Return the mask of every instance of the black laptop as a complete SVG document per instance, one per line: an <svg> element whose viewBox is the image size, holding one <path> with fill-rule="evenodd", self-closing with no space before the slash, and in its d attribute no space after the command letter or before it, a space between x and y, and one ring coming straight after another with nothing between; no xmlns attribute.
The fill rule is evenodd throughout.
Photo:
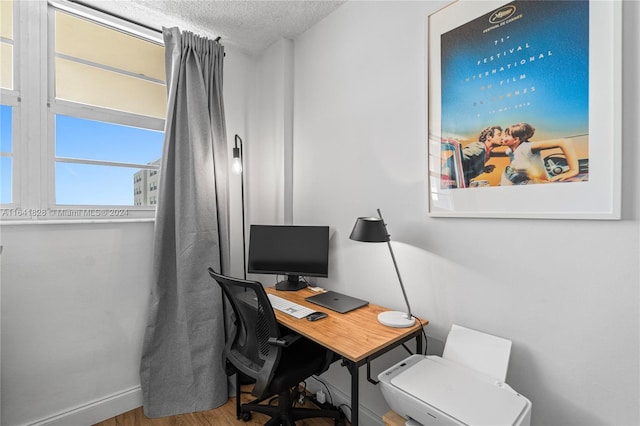
<svg viewBox="0 0 640 426"><path fill-rule="evenodd" d="M305 300L340 313L345 313L367 305L370 303L367 301L332 291L326 291L326 292L305 298Z"/></svg>

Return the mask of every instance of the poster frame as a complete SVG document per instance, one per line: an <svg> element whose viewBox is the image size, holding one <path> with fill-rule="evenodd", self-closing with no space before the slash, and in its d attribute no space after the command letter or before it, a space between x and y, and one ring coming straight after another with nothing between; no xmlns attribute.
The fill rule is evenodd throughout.
<svg viewBox="0 0 640 426"><path fill-rule="evenodd" d="M513 2L509 1L486 1L458 0L427 16L427 75L428 197L428 215L435 217L521 218L540 219L594 219L615 220L621 218L621 128L622 106L621 102L622 62L622 1L589 1L589 107L589 139L588 180L580 182L468 188L454 187L443 181L441 148L443 140L448 138L441 132L443 96L449 96L441 90L441 35Z"/></svg>

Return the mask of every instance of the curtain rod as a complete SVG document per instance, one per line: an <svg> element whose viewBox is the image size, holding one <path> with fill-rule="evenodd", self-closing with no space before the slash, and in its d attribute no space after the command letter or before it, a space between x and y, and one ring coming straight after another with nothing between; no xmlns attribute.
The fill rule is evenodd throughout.
<svg viewBox="0 0 640 426"><path fill-rule="evenodd" d="M129 18L110 12L81 0L67 0L71 3L73 3L83 7L91 9L98 12L126 22L143 28L158 34L162 35L162 29L158 29L154 27L135 21ZM220 35L213 40L219 43L222 37Z"/></svg>
<svg viewBox="0 0 640 426"><path fill-rule="evenodd" d="M68 0L71 2L97 11L127 22L144 28L157 33L162 34L162 30L150 26L133 20L111 12L109 12L92 4L87 4L86 2L79 0Z"/></svg>

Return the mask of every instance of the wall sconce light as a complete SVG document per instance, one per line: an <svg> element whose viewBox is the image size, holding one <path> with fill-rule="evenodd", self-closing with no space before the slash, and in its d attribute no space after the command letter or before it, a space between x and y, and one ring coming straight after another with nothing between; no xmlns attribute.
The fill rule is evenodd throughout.
<svg viewBox="0 0 640 426"><path fill-rule="evenodd" d="M236 133L235 138L235 144L233 150L233 156L232 171L236 174L241 174L243 170L242 147L242 140Z"/></svg>
<svg viewBox="0 0 640 426"><path fill-rule="evenodd" d="M241 178L241 188L242 220L242 243L243 265L243 277L246 281L247 277L246 254L245 207L244 184L243 150L243 143L241 138L236 133L235 138L235 144L233 150L233 157L232 170L235 174L239 174Z"/></svg>

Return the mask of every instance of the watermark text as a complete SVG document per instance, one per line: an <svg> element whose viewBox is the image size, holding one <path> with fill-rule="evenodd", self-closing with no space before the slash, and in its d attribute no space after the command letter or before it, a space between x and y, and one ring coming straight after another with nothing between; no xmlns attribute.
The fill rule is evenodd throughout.
<svg viewBox="0 0 640 426"><path fill-rule="evenodd" d="M5 218L21 218L25 219L44 218L46 217L51 218L108 218L125 217L129 216L129 209L105 208L107 209L80 209L50 208L45 209L15 208L2 208L0 211L0 219Z"/></svg>

